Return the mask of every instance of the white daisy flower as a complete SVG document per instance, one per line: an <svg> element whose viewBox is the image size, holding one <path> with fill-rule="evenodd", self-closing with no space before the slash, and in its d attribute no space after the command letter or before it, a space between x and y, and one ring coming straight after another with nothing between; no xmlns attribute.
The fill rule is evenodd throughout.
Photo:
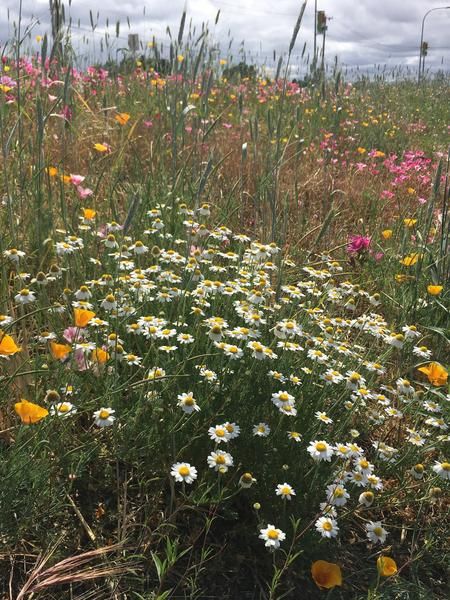
<svg viewBox="0 0 450 600"><path fill-rule="evenodd" d="M35 293L31 291L27 288L24 288L17 293L14 297L17 303L25 305L26 304L33 303L36 299Z"/></svg>
<svg viewBox="0 0 450 600"><path fill-rule="evenodd" d="M440 462L435 460L435 464L432 468L435 473L441 478L445 480L450 480L450 463L446 461Z"/></svg>
<svg viewBox="0 0 450 600"><path fill-rule="evenodd" d="M316 521L315 526L318 532L324 537L330 539L337 536L339 531L339 528L335 519L333 518L323 516Z"/></svg>
<svg viewBox="0 0 450 600"><path fill-rule="evenodd" d="M192 466L188 463L182 462L183 463L177 462L172 465L171 475L173 476L176 482L185 482L191 485L197 477L197 472L196 468Z"/></svg>
<svg viewBox="0 0 450 600"><path fill-rule="evenodd" d="M272 550L274 550L280 547L280 542L284 541L287 535L279 529L275 528L275 525L268 524L267 528L260 529L260 533L259 538L265 540L265 546Z"/></svg>
<svg viewBox="0 0 450 600"><path fill-rule="evenodd" d="M413 354L421 358L428 359L430 359L432 355L432 351L425 346L415 346L413 349Z"/></svg>
<svg viewBox="0 0 450 600"><path fill-rule="evenodd" d="M208 429L208 434L211 439L216 443L222 443L220 442L228 443L231 438L230 434L225 426L226 425L216 425Z"/></svg>
<svg viewBox="0 0 450 600"><path fill-rule="evenodd" d="M327 499L329 503L335 506L343 506L347 503L347 499L351 497L343 486L338 484L332 484L327 487Z"/></svg>
<svg viewBox="0 0 450 600"><path fill-rule="evenodd" d="M418 463L412 467L410 471L415 480L419 480L423 479L425 470L423 464Z"/></svg>
<svg viewBox="0 0 450 600"><path fill-rule="evenodd" d="M179 401L177 405L182 408L183 411L187 414L191 414L195 411L200 411L200 408L197 403L194 397L192 391L187 393L183 393L178 395L177 397Z"/></svg>
<svg viewBox="0 0 450 600"><path fill-rule="evenodd" d="M208 466L216 471L223 473L227 472L229 467L233 465L233 457L228 453L224 451L219 450L215 452L211 452L207 459Z"/></svg>
<svg viewBox="0 0 450 600"><path fill-rule="evenodd" d="M265 423L261 422L258 424L253 426L253 435L256 436L263 437L267 437L270 433L270 427Z"/></svg>
<svg viewBox="0 0 450 600"><path fill-rule="evenodd" d="M289 439L294 441L298 443L302 441L302 437L300 433L295 431L288 431L287 434Z"/></svg>
<svg viewBox="0 0 450 600"><path fill-rule="evenodd" d="M189 344L193 343L195 341L193 336L189 334L185 333L179 333L177 337L177 341L181 343L182 345Z"/></svg>
<svg viewBox="0 0 450 600"><path fill-rule="evenodd" d="M366 531L366 535L370 542L375 543L379 543L383 544L386 540L387 535L389 535L387 531L383 527L381 522L376 522L370 521L365 525Z"/></svg>
<svg viewBox="0 0 450 600"><path fill-rule="evenodd" d="M241 430L239 426L235 423L226 422L223 425L228 432L229 436L229 439L234 439L238 437L239 437Z"/></svg>
<svg viewBox="0 0 450 600"><path fill-rule="evenodd" d="M253 477L251 473L247 472L246 472L240 477L239 482L240 487L245 488L250 488L257 480Z"/></svg>
<svg viewBox="0 0 450 600"><path fill-rule="evenodd" d="M369 491L364 491L366 492L361 493L358 500L359 504L360 504L366 507L370 507L373 503L375 497L373 492Z"/></svg>
<svg viewBox="0 0 450 600"><path fill-rule="evenodd" d="M94 423L99 427L107 427L113 425L114 421L115 421L116 417L114 416L115 410L108 408L102 408L94 412Z"/></svg>
<svg viewBox="0 0 450 600"><path fill-rule="evenodd" d="M319 420L327 424L332 424L333 422L333 420L324 412L317 411L315 414L315 417Z"/></svg>
<svg viewBox="0 0 450 600"><path fill-rule="evenodd" d="M402 331L403 331L405 337L408 338L412 339L416 337L420 337L421 334L418 331L416 326L412 325L410 326L406 325L402 327Z"/></svg>
<svg viewBox="0 0 450 600"><path fill-rule="evenodd" d="M275 406L279 408L283 406L285 404L292 404L295 402L295 398L286 391L278 391L277 393L273 393L271 399Z"/></svg>
<svg viewBox="0 0 450 600"><path fill-rule="evenodd" d="M61 402L56 404L55 404L50 407L50 414L59 416L64 418L65 417L74 415L77 411L73 404L69 402Z"/></svg>
<svg viewBox="0 0 450 600"><path fill-rule="evenodd" d="M330 462L334 452L333 447L329 445L325 440L318 441L314 440L316 441L311 442L307 449L313 459L317 461L326 461Z"/></svg>
<svg viewBox="0 0 450 600"><path fill-rule="evenodd" d="M275 490L277 496L281 496L283 500L284 499L291 500L292 496L295 496L296 494L293 488L290 484L286 483L282 484L278 484Z"/></svg>

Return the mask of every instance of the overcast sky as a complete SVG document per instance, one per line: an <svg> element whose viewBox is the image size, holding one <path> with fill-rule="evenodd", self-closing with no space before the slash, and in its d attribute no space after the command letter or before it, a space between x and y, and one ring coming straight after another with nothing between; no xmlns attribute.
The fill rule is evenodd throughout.
<svg viewBox="0 0 450 600"><path fill-rule="evenodd" d="M187 5L187 24L191 20L199 32L202 22L208 22L212 40L220 43L222 57L226 56L229 40L233 37L236 59L238 46L243 40L248 53L259 56L258 61L273 65L273 50L279 55L287 50L302 0L187 0L102 0L96 3L91 0L72 0L70 8L68 0L64 3L77 32L77 48L79 53L91 59L98 50L108 17L110 34L115 37L115 22L121 20L120 39L116 41L116 47L125 47L128 33L138 33L145 44L154 36L160 41L168 40L165 31L168 25L176 35L183 7ZM342 64L365 70L377 65L399 66L417 68L421 23L426 10L447 5L443 0L318 0L318 8L326 11L329 20L326 47L327 60L331 63L336 54ZM426 19L424 39L430 44L426 67L450 69L450 9L432 12ZM33 29L32 37L49 31L48 0L22 0L23 24L29 24L35 18L40 19ZM19 0L0 0L0 43L4 44L13 31L12 23L18 19ZM308 44L307 52L312 51L314 0L308 0L305 16L298 38L294 54L300 54L304 43ZM95 22L99 11L97 30L92 34L89 13L92 8ZM213 24L219 8L221 12L217 27ZM79 21L82 28L76 29ZM88 42L81 39L84 34ZM294 63L301 62L294 57ZM127 23L128 16L131 28Z"/></svg>

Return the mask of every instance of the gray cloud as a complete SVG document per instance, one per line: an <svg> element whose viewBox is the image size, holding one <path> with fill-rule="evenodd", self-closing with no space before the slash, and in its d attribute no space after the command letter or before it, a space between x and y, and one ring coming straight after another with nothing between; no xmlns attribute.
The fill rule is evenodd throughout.
<svg viewBox="0 0 450 600"><path fill-rule="evenodd" d="M446 4L441 0L318 0L319 9L325 10L329 18L326 46L327 61L331 63L337 55L341 64L350 68L373 69L374 65L400 66L404 68L417 68L421 21L426 11ZM276 3L271 0L190 0L187 4L188 13L187 24L200 30L202 22L208 22L211 40L219 44L224 57L227 53L229 42L233 38L233 53L237 60L240 42L244 41L246 52L256 61L273 66L273 50L279 55L286 52L301 3L301 0L280 0ZM79 55L89 61L98 55L102 38L106 30L106 20L109 19L109 32L115 48L126 46L128 33L137 32L144 44L154 36L160 41L167 40L166 26L176 35L185 0L152 0L142 3L113 0L104 0L93 5L92 0L73 0L70 7L66 1L66 14L72 18L75 47ZM450 56L449 32L450 28L450 10L434 11L427 17L424 38L429 44L429 53L426 60L428 68L449 70ZM39 21L34 28L31 37L49 31L48 0L22 0L23 25L29 24L35 17ZM314 0L309 0L303 24L299 34L292 62L302 70L307 68L298 56L307 41L307 54L312 51ZM19 0L2 0L0 8L0 41L3 45L13 33L13 21L18 22ZM115 40L115 22L121 20L120 38ZM89 14L91 9L97 28L92 33ZM214 21L219 8L221 13L218 25L214 27Z"/></svg>

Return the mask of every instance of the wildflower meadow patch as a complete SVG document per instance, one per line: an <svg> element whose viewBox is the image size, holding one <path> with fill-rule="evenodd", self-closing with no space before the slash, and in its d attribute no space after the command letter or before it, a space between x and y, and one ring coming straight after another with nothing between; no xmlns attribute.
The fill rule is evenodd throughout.
<svg viewBox="0 0 450 600"><path fill-rule="evenodd" d="M112 73L103 65L81 70L42 49L39 54L13 53L13 42L3 56L0 75L1 190L0 229L0 527L2 590L6 598L319 598L445 598L450 478L449 417L449 259L448 104L443 103L449 79L423 81L419 90L412 81L348 83L336 75L300 85L281 77L231 77L229 59L218 59L180 34L166 74L150 66L151 50L141 60L129 59Z"/></svg>

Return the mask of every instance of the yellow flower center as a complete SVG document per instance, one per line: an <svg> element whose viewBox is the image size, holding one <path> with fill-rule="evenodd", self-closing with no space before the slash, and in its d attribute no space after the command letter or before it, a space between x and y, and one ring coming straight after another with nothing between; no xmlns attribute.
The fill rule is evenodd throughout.
<svg viewBox="0 0 450 600"><path fill-rule="evenodd" d="M178 473L183 477L185 477L189 475L189 468L186 466L181 466L180 468L179 466Z"/></svg>
<svg viewBox="0 0 450 600"><path fill-rule="evenodd" d="M59 412L64 413L65 413L69 412L70 408L70 405L66 403L62 403L58 408Z"/></svg>
<svg viewBox="0 0 450 600"><path fill-rule="evenodd" d="M327 447L325 443L321 442L318 442L316 445L316 449L318 452L322 452L326 451Z"/></svg>
<svg viewBox="0 0 450 600"><path fill-rule="evenodd" d="M331 531L333 527L331 523L329 521L325 521L322 526L325 531Z"/></svg>
<svg viewBox="0 0 450 600"><path fill-rule="evenodd" d="M109 411L107 410L101 410L99 414L99 418L103 420L107 419L110 415Z"/></svg>
<svg viewBox="0 0 450 600"><path fill-rule="evenodd" d="M267 535L269 539L274 540L278 539L279 535L277 531L274 529L270 529L269 531L268 529Z"/></svg>
<svg viewBox="0 0 450 600"><path fill-rule="evenodd" d="M216 463L221 465L225 464L226 461L224 456L222 455L218 455L216 458Z"/></svg>

